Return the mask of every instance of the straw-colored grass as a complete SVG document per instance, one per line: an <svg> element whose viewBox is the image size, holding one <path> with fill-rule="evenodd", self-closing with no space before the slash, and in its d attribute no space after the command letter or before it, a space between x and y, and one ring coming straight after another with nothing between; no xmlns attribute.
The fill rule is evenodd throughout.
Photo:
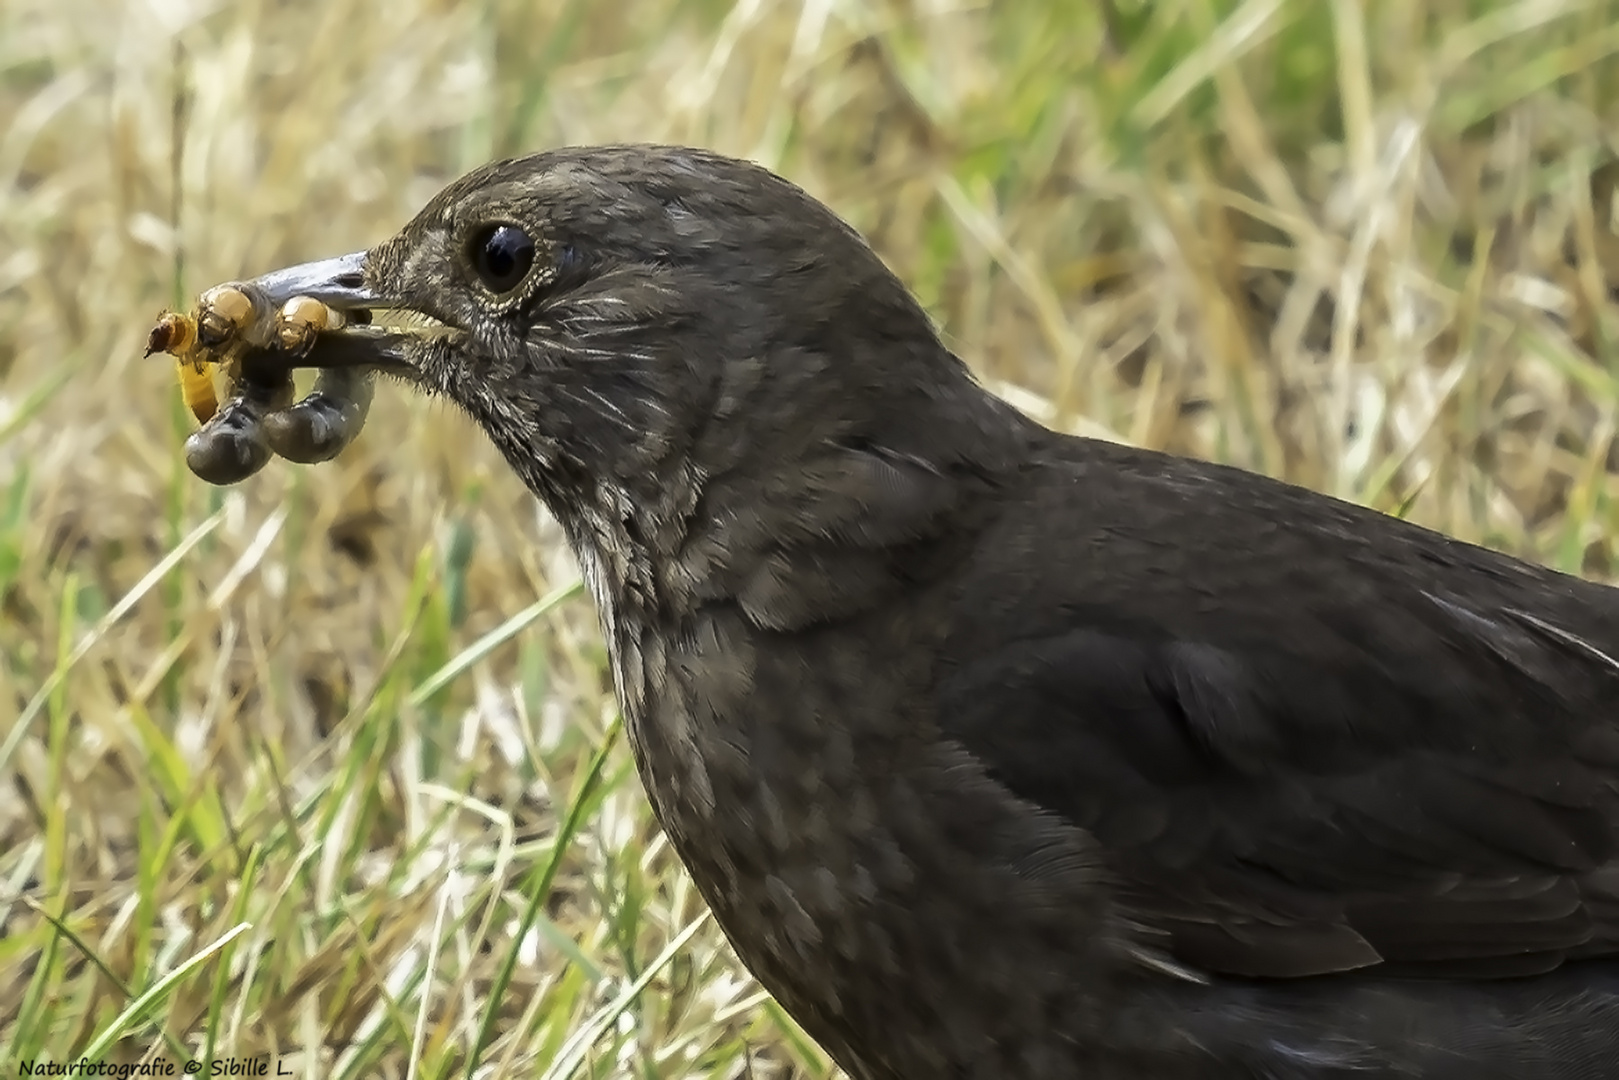
<svg viewBox="0 0 1619 1080"><path fill-rule="evenodd" d="M276 465L237 489L214 491L185 473L178 446L188 428L169 365L140 353L152 316L212 283L382 240L446 180L491 157L573 141L693 142L761 160L823 197L870 236L984 378L1062 427L1242 463L1567 569L1610 575L1616 489L1613 147L1619 5L1568 0L1212 0L977 3L959 0L285 1L6 0L0 27L0 1074L42 1061L272 1057L272 1076L823 1077L827 1063L738 966L650 818L619 735L594 620L556 529L463 417L385 388L359 445L318 469Z"/></svg>

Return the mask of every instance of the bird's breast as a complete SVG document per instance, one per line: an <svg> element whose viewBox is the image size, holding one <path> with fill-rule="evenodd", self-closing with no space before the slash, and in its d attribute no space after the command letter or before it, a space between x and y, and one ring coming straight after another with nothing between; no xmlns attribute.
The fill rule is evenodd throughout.
<svg viewBox="0 0 1619 1080"><path fill-rule="evenodd" d="M949 1075L956 1061L996 1062L1002 1033L967 1020L985 1005L1008 1017L1051 1017L1056 1004L1073 1014L1070 1033L1094 1022L1087 995L1073 993L1071 978L1105 947L1106 902L1097 895L1084 835L1051 824L1006 795L971 759L930 734L928 675L904 641L875 626L848 632L832 627L786 634L760 632L734 611L720 606L675 628L622 617L614 628L630 742L655 814L744 962L822 1044L890 1046L894 1067L874 1067L871 1076ZM1069 868L1031 882L1021 867ZM1043 1019L1036 1040L1063 1040Z"/></svg>

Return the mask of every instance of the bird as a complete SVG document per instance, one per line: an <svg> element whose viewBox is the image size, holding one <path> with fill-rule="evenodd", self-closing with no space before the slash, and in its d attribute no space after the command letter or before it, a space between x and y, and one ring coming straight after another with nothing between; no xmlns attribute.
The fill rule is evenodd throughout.
<svg viewBox="0 0 1619 1080"><path fill-rule="evenodd" d="M365 251L278 269L249 283L275 303L307 295L355 316L294 359L322 371L379 373L461 406L561 525L596 603L632 754L655 816L742 962L853 1080L1128 1078L1595 1080L1619 1076L1619 590L1457 540L1373 510L1234 467L1050 431L980 385L900 279L835 212L767 168L694 147L570 146L482 166L448 186L396 235ZM414 313L403 327L367 317L388 310Z"/></svg>

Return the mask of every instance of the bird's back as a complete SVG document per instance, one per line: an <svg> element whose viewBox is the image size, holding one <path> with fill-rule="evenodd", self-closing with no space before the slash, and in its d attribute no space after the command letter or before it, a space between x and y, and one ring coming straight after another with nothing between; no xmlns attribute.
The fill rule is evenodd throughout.
<svg viewBox="0 0 1619 1080"><path fill-rule="evenodd" d="M1619 662L1619 591L1476 548L1374 512L1236 470L1091 441L1049 436L1002 490L999 510L952 585L952 617L935 688L940 727L1035 817L1055 817L1095 840L1105 888L1143 952L1163 963L1120 1007L1123 1061L1131 1052L1203 1059L1204 1076L1594 1077L1619 1075Z"/></svg>

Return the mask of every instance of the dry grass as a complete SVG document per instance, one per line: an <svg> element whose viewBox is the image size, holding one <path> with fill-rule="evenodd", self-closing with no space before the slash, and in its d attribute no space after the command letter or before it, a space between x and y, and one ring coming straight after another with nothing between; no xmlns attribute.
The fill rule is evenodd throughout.
<svg viewBox="0 0 1619 1080"><path fill-rule="evenodd" d="M153 313L213 282L381 240L446 180L489 157L571 141L684 140L763 160L824 197L868 234L982 374L1061 426L1242 463L1570 569L1611 574L1616 489L1613 150L1619 16L1615 4L1546 0L1271 0L967 5L956 0L625 0L202 3L198 0L11 0L0 9L0 783L0 1072L40 1059L275 1055L296 1076L822 1076L826 1063L740 971L650 820L617 734L595 624L554 527L459 415L384 390L362 442L329 467L281 467L226 493L189 480L177 449L187 427L166 364L139 358Z"/></svg>

